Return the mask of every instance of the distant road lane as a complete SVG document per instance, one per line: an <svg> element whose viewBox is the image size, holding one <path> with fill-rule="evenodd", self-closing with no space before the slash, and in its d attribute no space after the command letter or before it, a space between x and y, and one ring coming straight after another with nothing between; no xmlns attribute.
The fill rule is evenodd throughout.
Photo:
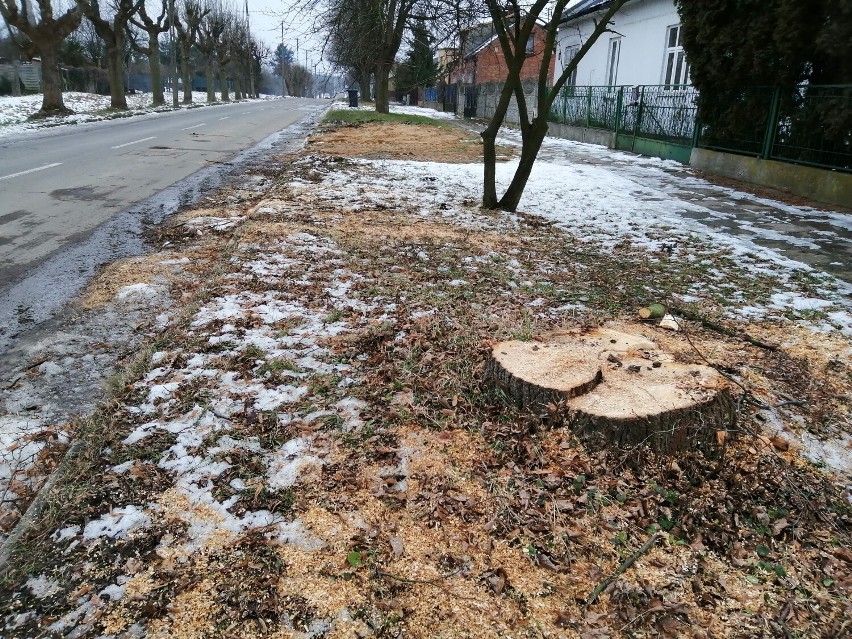
<svg viewBox="0 0 852 639"><path fill-rule="evenodd" d="M289 99L247 103L234 103L92 124L29 132L24 135L0 139L0 289L59 250L82 239L98 226L122 210L153 195L211 163L224 161L277 131L287 127L328 102L308 99Z"/></svg>

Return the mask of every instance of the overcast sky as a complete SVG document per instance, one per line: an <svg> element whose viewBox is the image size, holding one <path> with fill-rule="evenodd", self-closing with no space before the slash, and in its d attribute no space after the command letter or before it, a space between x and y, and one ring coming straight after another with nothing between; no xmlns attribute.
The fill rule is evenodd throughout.
<svg viewBox="0 0 852 639"><path fill-rule="evenodd" d="M313 33L314 13L297 10L296 5L305 3L297 0L248 0L248 4L252 33L260 40L264 42L274 50L281 41L282 31L281 27L284 23L283 43L295 52L298 39L298 63L304 64L307 56L308 66L313 69L314 65L318 65L317 70L327 70L327 66L321 58L322 36ZM244 10L246 0L234 0L240 3L240 9Z"/></svg>

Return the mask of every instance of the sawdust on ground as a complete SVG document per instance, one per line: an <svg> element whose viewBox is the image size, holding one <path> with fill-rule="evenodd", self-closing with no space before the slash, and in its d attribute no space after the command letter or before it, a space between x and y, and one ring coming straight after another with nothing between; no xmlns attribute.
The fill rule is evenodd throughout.
<svg viewBox="0 0 852 639"><path fill-rule="evenodd" d="M451 126L417 126L405 124L369 123L363 125L342 127L310 139L308 149L323 154L372 159L389 159L427 161L450 163L471 163L481 161L482 157L481 139L470 133ZM497 154L505 159L512 154L512 149L500 147Z"/></svg>

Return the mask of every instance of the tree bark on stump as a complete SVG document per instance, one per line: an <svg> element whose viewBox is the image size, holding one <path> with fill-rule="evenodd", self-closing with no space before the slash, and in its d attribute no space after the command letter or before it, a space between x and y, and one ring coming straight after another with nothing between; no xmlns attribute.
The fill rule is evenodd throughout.
<svg viewBox="0 0 852 639"><path fill-rule="evenodd" d="M647 338L602 327L586 333L554 333L534 342L506 341L494 346L485 368L486 377L512 397L518 407L538 412L545 410L564 410L572 429L586 439L618 447L648 446L656 452L667 454L694 447L711 451L719 445L718 431L726 431L735 420L735 406L728 383L714 368L676 362Z"/></svg>

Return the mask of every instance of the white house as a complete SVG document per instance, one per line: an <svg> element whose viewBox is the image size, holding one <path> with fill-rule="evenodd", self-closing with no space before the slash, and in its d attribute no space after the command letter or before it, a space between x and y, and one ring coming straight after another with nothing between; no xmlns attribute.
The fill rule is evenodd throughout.
<svg viewBox="0 0 852 639"><path fill-rule="evenodd" d="M683 50L679 16L672 0L628 0L614 17L610 26L611 32L604 33L580 62L568 82L569 85L605 86L628 85L689 85L689 69ZM560 75L564 67L579 50L581 43L585 42L612 0L581 0L565 11L560 21L557 44L556 78Z"/></svg>

